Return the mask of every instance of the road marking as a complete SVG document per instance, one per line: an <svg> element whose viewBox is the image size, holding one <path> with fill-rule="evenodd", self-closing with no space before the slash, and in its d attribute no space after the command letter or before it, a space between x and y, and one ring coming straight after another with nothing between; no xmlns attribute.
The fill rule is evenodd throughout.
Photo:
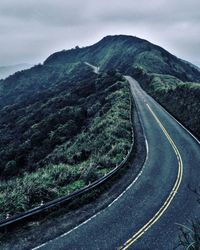
<svg viewBox="0 0 200 250"><path fill-rule="evenodd" d="M128 240L124 243L124 245L119 248L124 250L127 249L138 239L155 223L159 220L162 215L167 209L175 196L178 190L182 180L183 172L183 164L181 156L179 151L172 139L165 128L162 124L161 122L154 112L148 104L146 104L146 105L150 112L153 116L158 124L165 135L167 139L171 145L176 155L178 163L178 172L176 180L174 185L169 195L164 203L154 216L138 231Z"/></svg>

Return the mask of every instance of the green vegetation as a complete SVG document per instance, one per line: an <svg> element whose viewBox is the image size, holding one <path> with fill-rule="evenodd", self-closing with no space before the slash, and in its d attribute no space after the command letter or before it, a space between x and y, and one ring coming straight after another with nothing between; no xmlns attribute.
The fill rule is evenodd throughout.
<svg viewBox="0 0 200 250"><path fill-rule="evenodd" d="M165 82L165 84L160 84L160 88L154 89L155 85L157 82L155 78L152 83L153 87L150 93L153 97L159 101L163 106L167 108L170 113L171 113L188 128L198 137L200 138L200 125L199 127L200 121L200 84L196 83L186 82L184 83L178 80L174 84L171 80L171 87L169 84L168 79L162 77L158 77L162 83Z"/></svg>
<svg viewBox="0 0 200 250"><path fill-rule="evenodd" d="M177 246L176 248L180 247L184 247L184 249L193 250L199 250L200 248L200 220L196 218L195 219L187 223L187 225L177 224L179 227L180 232L179 237L179 241L177 242ZM195 193L198 203L200 203L200 191L199 187L192 190L190 186L190 190L194 195Z"/></svg>
<svg viewBox="0 0 200 250"><path fill-rule="evenodd" d="M18 79L15 86L11 83L12 87L5 81L2 99L7 97L7 104L1 103L0 116L1 114L0 129L1 140L0 145L1 176L0 187L0 215L2 219L6 213L14 214L39 205L41 201L48 201L70 193L96 180L110 171L123 160L131 146L131 131L132 125L130 119L130 92L128 84L117 71L109 71L98 76L93 73L89 67L79 63L73 65L73 71L69 70L65 77L62 72L60 79L54 84L45 82L46 78L43 73L40 80L40 68L37 80L38 84L34 86L34 78L24 80L24 75ZM31 93L25 90L27 86L32 89ZM15 97L13 87L19 95ZM17 78L18 73L11 78Z"/></svg>
<svg viewBox="0 0 200 250"><path fill-rule="evenodd" d="M104 38L100 41L92 46L80 49L74 49L66 51L57 52L52 55L45 61L44 66L52 65L73 63L77 61L86 61L96 65L100 66L101 70L107 70L113 68L117 69L124 74L128 72L132 67L141 67L148 73L171 75L176 77L184 81L196 82L200 81L200 73L195 66L180 59L171 54L162 48L147 41L136 37L120 35L114 36L108 36Z"/></svg>
<svg viewBox="0 0 200 250"><path fill-rule="evenodd" d="M193 250L199 250L200 248L200 221L198 220L192 222L191 223L189 226L182 225L178 225L180 226L180 230L181 232L179 236L179 242L178 247L184 247L184 249Z"/></svg>
<svg viewBox="0 0 200 250"><path fill-rule="evenodd" d="M196 135L200 138L199 118L200 102L199 88L200 84L200 71L193 65L174 56L162 48L137 37L119 35L117 36L108 36L104 38L99 42L92 46L77 50L73 50L55 53L46 60L45 65L53 65L59 62L62 63L68 63L76 58L88 61L96 65L100 66L102 70L111 68L115 68L124 74L129 74L138 79L144 89L150 94Z"/></svg>
<svg viewBox="0 0 200 250"><path fill-rule="evenodd" d="M173 76L169 75L153 74L149 74L141 68L134 68L129 72L137 79L138 79L144 89L155 99L180 121L189 129L200 139L200 105L200 84L191 82L184 82L177 78Z"/></svg>

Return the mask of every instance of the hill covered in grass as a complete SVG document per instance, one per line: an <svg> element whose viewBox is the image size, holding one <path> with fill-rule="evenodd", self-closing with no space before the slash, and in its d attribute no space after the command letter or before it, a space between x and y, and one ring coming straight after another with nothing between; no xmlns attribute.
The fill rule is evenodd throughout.
<svg viewBox="0 0 200 250"><path fill-rule="evenodd" d="M200 83L200 72L199 68L188 62L178 58L164 49L145 40L136 37L120 35L115 36L107 36L97 43L91 46L84 48L58 52L52 55L45 61L44 65L68 64L77 60L85 60L99 66L102 71L113 68L117 69L124 74L129 74L138 79L144 89L156 99L189 129L197 136L200 138L200 119L199 121L200 99L199 91Z"/></svg>
<svg viewBox="0 0 200 250"><path fill-rule="evenodd" d="M97 43L91 46L83 48L79 48L55 53L48 58L44 63L44 65L49 65L66 64L78 61L86 61L98 66L103 70L113 68L118 69L120 72L125 73L131 68L140 67L149 73L166 74L174 76L179 78L184 81L200 81L200 71L196 67L189 63L180 59L166 51L166 50L143 39L131 36L119 35L114 36L107 36Z"/></svg>
<svg viewBox="0 0 200 250"><path fill-rule="evenodd" d="M132 136L131 132L132 126L130 119L130 93L128 84L118 72L112 71L98 75L94 74L89 67L80 62L67 68L63 68L54 82L48 78L48 68L40 66L29 71L18 73L3 83L0 111L1 118L0 123L0 167L1 171L0 184L0 217L4 217L6 213L14 214L28 209L37 205L42 201L48 201L76 190L101 177L122 161L130 148ZM27 73L30 77L30 82L24 80ZM19 76L15 83L10 80ZM37 69L39 74L34 74Z"/></svg>
<svg viewBox="0 0 200 250"><path fill-rule="evenodd" d="M172 114L194 134L200 139L200 82L185 82L176 77L171 75L157 74L149 74L144 70L140 68L133 68L129 73L139 81L144 90L149 94L163 106Z"/></svg>

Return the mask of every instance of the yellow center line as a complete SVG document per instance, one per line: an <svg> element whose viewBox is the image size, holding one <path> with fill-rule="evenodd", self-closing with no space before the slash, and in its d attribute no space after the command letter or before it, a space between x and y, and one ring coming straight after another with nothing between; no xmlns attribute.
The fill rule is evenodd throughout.
<svg viewBox="0 0 200 250"><path fill-rule="evenodd" d="M119 248L124 250L128 248L130 246L146 232L155 222L159 220L162 215L166 210L169 206L176 194L176 193L178 190L182 180L183 172L183 164L181 156L179 151L172 139L163 125L151 108L148 104L146 104L149 110L162 130L173 149L176 155L178 163L178 172L176 180L174 185L170 193L164 203L154 216L138 231L128 240L124 243L124 245Z"/></svg>

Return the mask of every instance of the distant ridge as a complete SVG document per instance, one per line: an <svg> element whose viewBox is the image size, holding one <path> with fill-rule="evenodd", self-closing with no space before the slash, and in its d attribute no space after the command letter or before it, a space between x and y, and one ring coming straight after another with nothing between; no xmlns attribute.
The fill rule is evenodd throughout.
<svg viewBox="0 0 200 250"><path fill-rule="evenodd" d="M0 66L0 79L4 79L18 71L19 71L31 68L34 65L28 64L25 63L25 64L10 65L6 66Z"/></svg>

